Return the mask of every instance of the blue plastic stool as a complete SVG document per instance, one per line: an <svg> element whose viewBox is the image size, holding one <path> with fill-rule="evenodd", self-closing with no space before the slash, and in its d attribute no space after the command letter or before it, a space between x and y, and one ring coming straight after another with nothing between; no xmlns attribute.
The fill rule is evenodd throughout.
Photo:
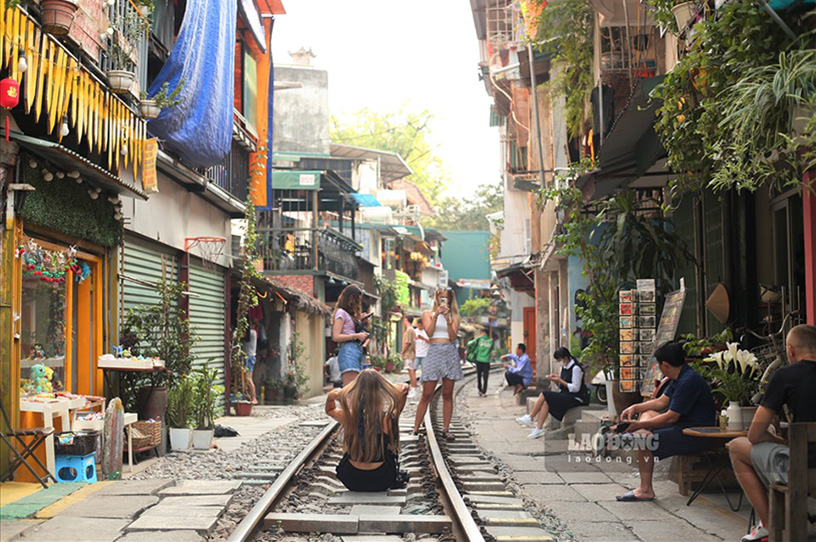
<svg viewBox="0 0 816 542"><path fill-rule="evenodd" d="M61 483L70 482L82 482L93 483L97 482L97 475L95 461L95 453L82 456L60 455L55 456L56 466L56 480Z"/></svg>

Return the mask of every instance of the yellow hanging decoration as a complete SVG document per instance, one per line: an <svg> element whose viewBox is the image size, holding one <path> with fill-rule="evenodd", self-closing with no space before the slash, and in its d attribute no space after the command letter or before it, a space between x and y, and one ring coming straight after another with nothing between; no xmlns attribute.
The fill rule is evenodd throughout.
<svg viewBox="0 0 816 542"><path fill-rule="evenodd" d="M117 174L120 161L128 167L132 162L135 171L141 165L144 140L147 134L144 120L139 118L126 104L112 94L81 65L71 54L52 38L42 32L26 12L16 7L8 7L7 0L0 0L0 70L8 69L9 75L20 83L24 92L23 105L26 114L32 114L35 122L42 122L43 107L46 115L45 124L49 135L60 128L63 119L67 116L69 125L73 129L78 143L85 142L91 152L108 154L108 169ZM21 53L25 54L30 69L25 74L19 73L18 62ZM123 156L121 152L126 147L129 153Z"/></svg>

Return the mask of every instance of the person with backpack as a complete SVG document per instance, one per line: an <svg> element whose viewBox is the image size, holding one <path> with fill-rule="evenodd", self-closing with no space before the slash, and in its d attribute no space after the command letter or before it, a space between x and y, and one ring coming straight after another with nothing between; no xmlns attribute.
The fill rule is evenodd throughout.
<svg viewBox="0 0 816 542"><path fill-rule="evenodd" d="M478 392L480 397L486 397L487 393L488 378L490 369L490 358L493 348L493 339L489 336L486 328L480 329L480 336L470 341L467 346L468 354L468 360L476 365L477 373L477 382Z"/></svg>
<svg viewBox="0 0 816 542"><path fill-rule="evenodd" d="M569 409L580 406L585 406L589 404L590 396L589 390L584 381L584 370L566 347L560 347L554 353L554 358L563 364L560 375L550 374L549 380L559 386L559 391L545 391L540 394L533 410L530 414L516 420L524 425L532 426L534 420L537 415L537 424L527 438L536 439L544 435L543 425L549 414L560 422Z"/></svg>

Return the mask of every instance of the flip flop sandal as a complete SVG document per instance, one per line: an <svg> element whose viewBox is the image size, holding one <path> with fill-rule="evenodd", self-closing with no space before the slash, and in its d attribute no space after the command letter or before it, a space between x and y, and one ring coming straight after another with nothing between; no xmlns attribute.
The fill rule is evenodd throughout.
<svg viewBox="0 0 816 542"><path fill-rule="evenodd" d="M634 492L634 490L629 491L622 495L616 496L616 500L619 502L628 502L653 501L655 497L638 497Z"/></svg>

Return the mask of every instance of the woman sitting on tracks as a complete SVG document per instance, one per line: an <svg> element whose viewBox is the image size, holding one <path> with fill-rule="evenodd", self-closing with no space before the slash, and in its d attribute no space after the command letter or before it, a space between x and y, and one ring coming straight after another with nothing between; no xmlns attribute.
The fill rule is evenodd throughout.
<svg viewBox="0 0 816 542"><path fill-rule="evenodd" d="M362 371L356 379L341 389L334 389L328 395L325 408L326 413L340 423L343 429L343 444L344 454L336 469L337 478L351 491L378 492L393 488L404 487L408 480L408 474L398 469L399 435L398 420L406 402L409 386L404 384L398 388L373 369L367 369Z"/></svg>
<svg viewBox="0 0 816 542"><path fill-rule="evenodd" d="M460 317L455 296L451 288L440 288L435 292L432 311L425 311L422 317L424 328L430 338L429 351L423 363L421 379L422 385L422 395L417 409L413 432L417 433L433 395L438 380L442 379L443 417L444 422L442 436L446 440L454 440L449 431L453 410L453 391L455 381L463 379L463 375L459 354L455 343L460 325Z"/></svg>

